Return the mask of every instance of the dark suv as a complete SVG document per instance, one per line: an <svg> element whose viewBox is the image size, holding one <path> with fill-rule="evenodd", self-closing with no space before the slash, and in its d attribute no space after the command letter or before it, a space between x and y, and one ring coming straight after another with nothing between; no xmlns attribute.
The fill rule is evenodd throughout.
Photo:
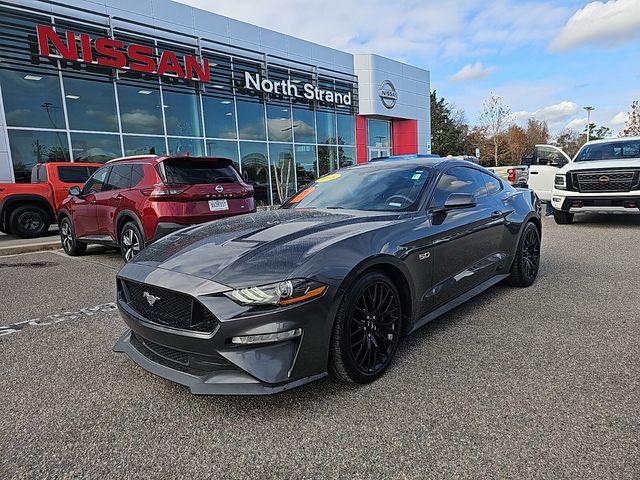
<svg viewBox="0 0 640 480"><path fill-rule="evenodd" d="M124 260L128 261L147 244L178 229L224 217L254 212L255 207L253 187L244 182L229 159L208 157L135 156L112 160L96 171L80 189L76 187L69 190L70 195L63 201L59 215L60 234L63 247L66 253L73 256L84 254L89 243L119 246Z"/></svg>

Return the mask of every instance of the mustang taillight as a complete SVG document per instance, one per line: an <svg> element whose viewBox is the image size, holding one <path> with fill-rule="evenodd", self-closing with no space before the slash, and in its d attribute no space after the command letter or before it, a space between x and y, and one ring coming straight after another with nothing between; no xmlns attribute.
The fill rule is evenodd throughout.
<svg viewBox="0 0 640 480"><path fill-rule="evenodd" d="M188 185L173 185L159 184L152 187L142 189L141 192L143 195L148 196L154 198L165 198L182 194L188 187Z"/></svg>
<svg viewBox="0 0 640 480"><path fill-rule="evenodd" d="M512 168L509 168L507 171L508 175L507 180L511 183L515 183L516 179L516 169Z"/></svg>

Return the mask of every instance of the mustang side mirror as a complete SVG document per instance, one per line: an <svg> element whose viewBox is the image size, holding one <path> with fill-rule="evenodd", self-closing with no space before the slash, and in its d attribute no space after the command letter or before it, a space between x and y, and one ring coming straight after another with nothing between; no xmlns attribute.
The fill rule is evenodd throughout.
<svg viewBox="0 0 640 480"><path fill-rule="evenodd" d="M81 191L79 187L77 186L71 186L73 187L69 188L68 193L73 196L79 196L81 193Z"/></svg>
<svg viewBox="0 0 640 480"><path fill-rule="evenodd" d="M446 210L457 209L461 209L475 207L477 204L477 200L475 196L471 194L463 193L451 193L445 202L444 209Z"/></svg>

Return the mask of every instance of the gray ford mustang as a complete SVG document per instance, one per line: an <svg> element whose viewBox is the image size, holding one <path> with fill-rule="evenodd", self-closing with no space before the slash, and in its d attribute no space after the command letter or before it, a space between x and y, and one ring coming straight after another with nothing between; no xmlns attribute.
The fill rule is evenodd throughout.
<svg viewBox="0 0 640 480"><path fill-rule="evenodd" d="M193 394L263 394L280 392L331 374L348 382L367 383L379 378L391 364L402 337L506 278L514 286L527 287L535 281L539 267L541 232L540 203L532 191L513 188L484 168L462 161L430 158L376 162L342 169L317 180L293 196L279 210L250 214L183 229L149 246L123 267L117 276L118 308L128 328L113 349L125 353L145 370L189 387Z"/></svg>

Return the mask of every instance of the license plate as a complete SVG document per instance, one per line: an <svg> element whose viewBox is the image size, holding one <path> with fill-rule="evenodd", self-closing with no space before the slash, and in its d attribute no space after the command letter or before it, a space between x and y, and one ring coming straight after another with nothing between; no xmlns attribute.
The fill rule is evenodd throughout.
<svg viewBox="0 0 640 480"><path fill-rule="evenodd" d="M227 200L209 200L208 202L210 211L217 211L228 210L228 205Z"/></svg>

